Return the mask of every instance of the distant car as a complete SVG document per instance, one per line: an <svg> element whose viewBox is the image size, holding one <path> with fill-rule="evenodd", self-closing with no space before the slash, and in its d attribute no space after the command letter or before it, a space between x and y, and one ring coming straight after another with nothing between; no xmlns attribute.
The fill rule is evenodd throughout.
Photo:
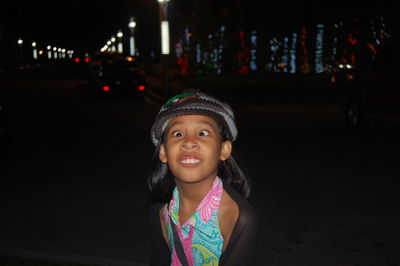
<svg viewBox="0 0 400 266"><path fill-rule="evenodd" d="M89 78L90 84L99 92L106 94L112 94L141 95L145 89L146 84L145 73L136 62L136 58L123 55L124 54L116 53L102 52L97 54L96 54L90 63Z"/></svg>
<svg viewBox="0 0 400 266"><path fill-rule="evenodd" d="M335 74L335 79L336 85L344 97L345 117L348 126L353 129L363 129L371 120L378 120L394 124L400 126L400 76L399 72L400 52L400 39L393 36L384 40L377 50L372 62L367 66L362 67L355 65L343 65Z"/></svg>

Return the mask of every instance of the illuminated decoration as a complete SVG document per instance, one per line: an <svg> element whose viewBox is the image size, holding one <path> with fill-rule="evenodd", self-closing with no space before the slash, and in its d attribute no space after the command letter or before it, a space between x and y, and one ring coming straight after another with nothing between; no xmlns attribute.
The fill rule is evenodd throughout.
<svg viewBox="0 0 400 266"><path fill-rule="evenodd" d="M277 39L278 38L274 38L269 41L270 47L270 61L267 65L267 69L274 72L278 72L278 66L277 53L279 49L279 43Z"/></svg>
<svg viewBox="0 0 400 266"><path fill-rule="evenodd" d="M238 74L240 75L244 75L248 74L249 69L250 53L250 52L247 46L246 41L244 30L239 32L240 50L236 57L238 64Z"/></svg>
<svg viewBox="0 0 400 266"><path fill-rule="evenodd" d="M201 45L198 43L196 46L196 63L200 64L201 62Z"/></svg>
<svg viewBox="0 0 400 266"><path fill-rule="evenodd" d="M183 47L184 51L190 51L190 47L191 43L190 40L191 34L188 27L185 27L184 30L184 40Z"/></svg>
<svg viewBox="0 0 400 266"><path fill-rule="evenodd" d="M301 53L300 60L301 64L300 65L300 69L301 73L305 74L310 72L309 68L308 57L307 40L306 42L307 36L307 30L305 26L302 26L300 36L300 43Z"/></svg>
<svg viewBox="0 0 400 266"><path fill-rule="evenodd" d="M256 59L257 51L257 31L255 30L253 30L251 34L250 41L251 45L250 56L250 69L253 71L257 70L257 61L256 63L257 57Z"/></svg>
<svg viewBox="0 0 400 266"><path fill-rule="evenodd" d="M161 21L161 28L162 46L162 53L163 55L167 55L170 53L169 44L169 25L168 21Z"/></svg>
<svg viewBox="0 0 400 266"><path fill-rule="evenodd" d="M297 37L298 37L296 33L293 33L292 36L292 38L290 50L290 70L289 72L292 73L296 73L296 59L297 41Z"/></svg>
<svg viewBox="0 0 400 266"><path fill-rule="evenodd" d="M177 58L180 58L182 56L183 50L182 40L179 40L175 45L175 53Z"/></svg>
<svg viewBox="0 0 400 266"><path fill-rule="evenodd" d="M219 33L219 39L218 56L218 63L219 61L217 73L220 74L222 73L222 65L224 45L224 38L225 26L222 25L220 28Z"/></svg>
<svg viewBox="0 0 400 266"><path fill-rule="evenodd" d="M284 37L283 40L283 53L281 63L281 68L285 73L288 72L289 56L289 39L288 37Z"/></svg>
<svg viewBox="0 0 400 266"><path fill-rule="evenodd" d="M322 73L324 69L323 68L323 43L324 29L324 25L322 24L317 24L316 44L315 55L315 72L318 73Z"/></svg>

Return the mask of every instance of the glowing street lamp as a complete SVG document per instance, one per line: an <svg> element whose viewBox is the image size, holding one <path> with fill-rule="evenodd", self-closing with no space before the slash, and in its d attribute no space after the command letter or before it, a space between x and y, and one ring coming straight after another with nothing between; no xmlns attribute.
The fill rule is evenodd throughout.
<svg viewBox="0 0 400 266"><path fill-rule="evenodd" d="M37 43L35 42L36 41L32 42L33 52L33 59L36 60L37 60L38 56L37 58L37 47L36 49Z"/></svg>
<svg viewBox="0 0 400 266"><path fill-rule="evenodd" d="M23 41L20 37L17 42L19 47L19 58L22 62L23 58Z"/></svg>
<svg viewBox="0 0 400 266"><path fill-rule="evenodd" d="M136 25L135 18L131 16L128 26L130 30L130 56L135 56L135 47L134 32Z"/></svg>
<svg viewBox="0 0 400 266"><path fill-rule="evenodd" d="M57 47L53 47L53 55L54 59L57 59L58 57L57 51Z"/></svg>
<svg viewBox="0 0 400 266"><path fill-rule="evenodd" d="M112 35L111 40L112 45L111 49L114 53L116 51L115 42L116 42L116 38L113 36Z"/></svg>
<svg viewBox="0 0 400 266"><path fill-rule="evenodd" d="M51 47L52 48L49 44L47 47L47 49L48 53L47 51L48 59L51 59L52 57Z"/></svg>
<svg viewBox="0 0 400 266"><path fill-rule="evenodd" d="M119 30L117 34L118 42L118 52L123 53L123 49L122 40L123 34L121 30Z"/></svg>
<svg viewBox="0 0 400 266"><path fill-rule="evenodd" d="M170 51L169 31L168 12L168 4L169 0L158 0L159 4L160 28L161 26L161 50L163 65L164 85L164 90L168 92L168 58Z"/></svg>

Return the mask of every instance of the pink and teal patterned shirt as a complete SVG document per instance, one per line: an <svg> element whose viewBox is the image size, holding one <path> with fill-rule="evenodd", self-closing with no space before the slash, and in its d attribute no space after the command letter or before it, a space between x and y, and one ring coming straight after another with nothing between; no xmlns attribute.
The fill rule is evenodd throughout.
<svg viewBox="0 0 400 266"><path fill-rule="evenodd" d="M171 265L176 266L181 265L174 246L173 235L170 217L172 218L173 224L176 228L185 252L189 265L193 266L204 265L218 265L223 246L223 238L219 227L218 212L223 190L223 185L220 178L216 177L211 189L203 199L192 216L182 225L179 224L179 193L177 187L175 187L172 198L169 204L169 207L165 206L163 212L166 224L167 233L171 248Z"/></svg>

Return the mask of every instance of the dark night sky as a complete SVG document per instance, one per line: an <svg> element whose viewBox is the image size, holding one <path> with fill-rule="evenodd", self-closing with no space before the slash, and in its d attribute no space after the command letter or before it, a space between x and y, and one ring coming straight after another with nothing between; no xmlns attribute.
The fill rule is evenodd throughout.
<svg viewBox="0 0 400 266"><path fill-rule="evenodd" d="M147 46L157 45L159 36L158 19L158 5L157 0L119 0L105 1L61 0L57 1L39 0L25 2L17 1L10 2L7 8L0 8L0 25L3 31L3 39L14 42L20 36L28 42L35 41L53 45L64 46L68 48L85 50L91 52L99 48L113 35L120 29L127 35L129 16L136 16L137 26L135 34L138 45ZM249 0L240 2L256 5L262 10L264 4L268 3L269 9L273 8L284 17L296 19L313 16L318 13L322 17L329 17L334 18L342 14L355 13L361 13L367 10L379 9L385 1L377 1L374 5L348 0L338 0L334 2L307 0L300 1L288 0L266 0L262 1ZM188 8L194 0L171 0L170 8L181 9ZM230 0L214 0L226 3ZM386 0L386 2L395 2L398 0ZM295 12L296 16L286 16ZM296 23L296 21L287 21L286 23Z"/></svg>

